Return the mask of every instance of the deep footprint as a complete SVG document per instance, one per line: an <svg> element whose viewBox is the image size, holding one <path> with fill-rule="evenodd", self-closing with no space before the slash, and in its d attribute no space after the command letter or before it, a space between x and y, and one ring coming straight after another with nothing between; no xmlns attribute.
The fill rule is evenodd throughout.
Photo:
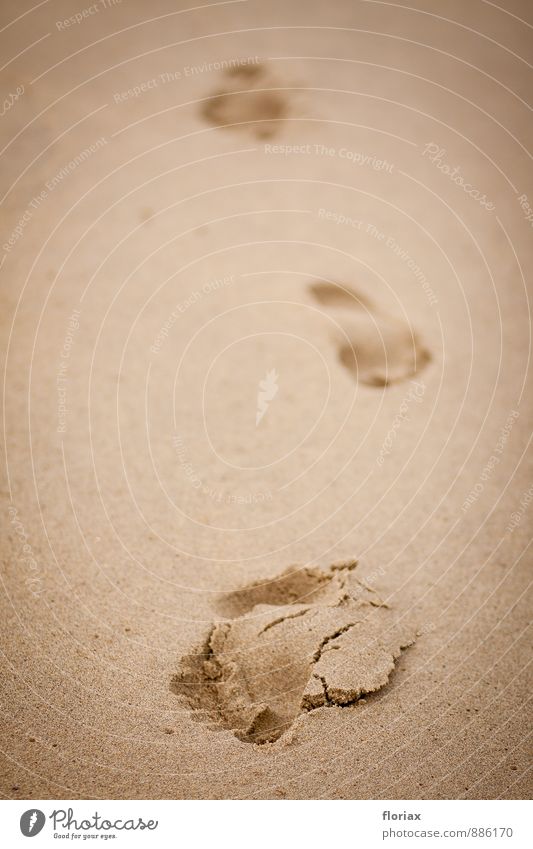
<svg viewBox="0 0 533 849"><path fill-rule="evenodd" d="M385 386L404 380L417 374L430 360L430 354L422 345L417 335L406 321L379 311L370 301L348 288L324 282L316 282L309 288L316 301L326 308L338 325L338 356L340 361L360 383L371 386Z"/></svg>
<svg viewBox="0 0 533 849"><path fill-rule="evenodd" d="M197 716L213 725L229 729L241 740L253 743L274 742L286 732L299 715L321 707L345 707L353 704L364 695L382 688L387 682L400 652L414 641L412 629L397 624L391 611L369 587L355 577L356 561L351 561L327 569L292 569L270 582L251 586L228 597L222 602L224 610L238 613L236 618L215 623L205 644L197 654L183 658L180 670L171 682L171 691L184 697Z"/></svg>
<svg viewBox="0 0 533 849"><path fill-rule="evenodd" d="M251 131L257 138L268 138L273 136L279 128L279 122L288 114L288 104L283 94L275 90L277 85L262 64L239 66L226 72L224 85L206 102L202 109L202 115L208 122L217 126Z"/></svg>

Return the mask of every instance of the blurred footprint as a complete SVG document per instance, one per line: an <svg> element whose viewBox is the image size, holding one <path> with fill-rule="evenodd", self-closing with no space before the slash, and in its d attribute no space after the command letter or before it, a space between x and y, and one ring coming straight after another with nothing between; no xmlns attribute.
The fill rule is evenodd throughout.
<svg viewBox="0 0 533 849"><path fill-rule="evenodd" d="M341 285L319 282L314 282L309 289L315 300L326 308L339 327L337 338L339 361L350 371L357 381L369 386L385 386L404 380L417 374L431 359L429 352L420 342L417 335L405 320L388 314L375 307L370 300Z"/></svg>
<svg viewBox="0 0 533 849"><path fill-rule="evenodd" d="M288 113L288 101L283 93L276 91L277 84L262 64L249 64L230 69L224 75L224 83L202 107L202 116L211 124L250 132L260 139L272 137L280 127L279 123Z"/></svg>

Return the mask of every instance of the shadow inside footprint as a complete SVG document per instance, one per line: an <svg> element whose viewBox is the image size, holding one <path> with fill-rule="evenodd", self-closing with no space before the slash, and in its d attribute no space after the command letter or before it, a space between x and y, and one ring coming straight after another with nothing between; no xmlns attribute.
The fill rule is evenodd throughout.
<svg viewBox="0 0 533 849"><path fill-rule="evenodd" d="M280 120L286 116L288 111L287 101L283 93L276 91L276 85L262 64L236 66L225 73L225 85L214 93L213 96L202 106L202 115L209 123L222 127L231 127L250 131L258 138L270 138L276 133Z"/></svg>
<svg viewBox="0 0 533 849"><path fill-rule="evenodd" d="M251 586L228 596L221 603L224 609L233 611L235 618L215 623L205 644L197 654L183 658L180 669L171 682L171 691L183 697L199 718L232 731L241 740L254 743L272 742L281 737L299 715L321 707L345 707L353 704L360 698L385 686L401 649L413 643L412 631L396 622L391 611L369 587L355 577L355 560L323 570L316 568L292 569L270 582Z"/></svg>
<svg viewBox="0 0 533 849"><path fill-rule="evenodd" d="M326 572L314 567L303 567L291 569L272 579L253 583L243 589L231 592L219 599L216 605L218 611L225 616L233 619L243 615L258 605L283 606L290 604L308 604L316 601L324 597L329 589L335 592L338 588L338 581L333 588L329 586L339 570L345 574L356 566L356 560L338 567L333 566Z"/></svg>
<svg viewBox="0 0 533 849"><path fill-rule="evenodd" d="M430 354L422 345L417 335L405 320L386 314L378 309L366 298L343 286L317 281L310 286L310 291L316 301L326 308L338 325L338 356L341 363L350 371L357 381L370 386L385 386L404 380L417 374L430 360Z"/></svg>

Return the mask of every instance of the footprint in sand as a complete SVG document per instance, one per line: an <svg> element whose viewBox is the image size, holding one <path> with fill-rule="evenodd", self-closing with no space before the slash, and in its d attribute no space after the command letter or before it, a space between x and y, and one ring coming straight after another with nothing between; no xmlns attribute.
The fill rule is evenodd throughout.
<svg viewBox="0 0 533 849"><path fill-rule="evenodd" d="M410 325L404 320L385 313L375 307L368 299L341 285L319 282L311 284L310 290L315 300L327 309L339 327L337 339L339 361L351 372L358 382L371 386L386 386L414 376L430 361L430 354L423 346Z"/></svg>
<svg viewBox="0 0 533 849"><path fill-rule="evenodd" d="M288 113L288 103L283 93L275 90L279 86L262 64L254 64L232 68L224 74L224 85L202 106L202 115L209 123L222 127L230 127L251 132L258 138L271 138L279 128L280 122Z"/></svg>
<svg viewBox="0 0 533 849"><path fill-rule="evenodd" d="M389 607L380 600L376 593L355 576L356 560L327 568L293 568L267 583L257 583L226 596L219 602L219 609L226 619L214 623L206 642L196 654L183 658L180 669L171 682L171 691L183 697L199 718L214 726L229 729L242 741L258 744L275 741L287 731L298 716L320 708L343 708L354 705L360 698L385 686L402 650L414 642L414 630L397 622Z"/></svg>

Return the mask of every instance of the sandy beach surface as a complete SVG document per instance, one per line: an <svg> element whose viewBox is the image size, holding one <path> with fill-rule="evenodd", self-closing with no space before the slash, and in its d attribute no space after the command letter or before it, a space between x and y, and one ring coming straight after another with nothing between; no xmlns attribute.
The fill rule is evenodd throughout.
<svg viewBox="0 0 533 849"><path fill-rule="evenodd" d="M167 0L4 2L0 14L2 64L0 280L3 373L1 791L5 798L411 799L529 797L530 778L531 468L530 294L533 265L533 181L530 114L533 10L526 0L417 2L234 0L203 5Z"/></svg>

